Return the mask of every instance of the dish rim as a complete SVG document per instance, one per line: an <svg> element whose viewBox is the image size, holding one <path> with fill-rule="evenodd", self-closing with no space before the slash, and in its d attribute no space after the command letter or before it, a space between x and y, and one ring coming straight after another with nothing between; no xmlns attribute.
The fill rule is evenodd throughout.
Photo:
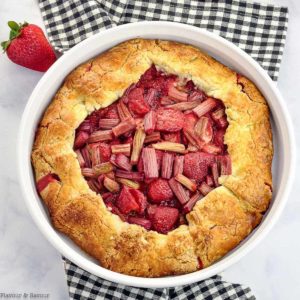
<svg viewBox="0 0 300 300"><path fill-rule="evenodd" d="M20 125L17 152L18 157L19 177L26 204L29 211L36 224L43 234L57 250L70 260L82 268L95 275L111 281L131 286L150 288L162 288L188 284L211 277L238 261L257 245L267 234L276 222L286 203L294 177L295 148L292 125L288 111L282 97L275 84L261 66L242 50L230 42L211 32L193 26L173 22L159 21L147 21L122 25L98 33L76 45L61 57L43 76L33 91L25 108ZM31 168L30 158L33 136L31 129L34 130L33 122L38 110L42 106L47 107L53 95L45 95L50 89L54 94L57 90L59 80L54 79L55 73L65 67L77 55L82 57L83 53L90 51L87 46L108 38L107 45L114 36L122 35L121 33L131 32L130 37L122 38L114 44L133 38L135 32L145 32L134 36L139 37L161 36L169 34L175 36L180 32L184 31L195 34L199 34L199 40L201 37L214 44L222 46L224 50L235 53L242 62L252 67L257 73L252 75L257 79L262 79L261 85L266 83L266 87L259 89L270 95L268 101L275 114L280 116L276 124L282 132L282 136L285 140L282 146L284 151L284 159L283 171L277 193L269 210L260 225L237 247L210 267L188 274L156 278L139 277L121 274L104 268L85 257L79 252L77 247L71 247L61 238L62 234L56 231L48 221L41 209L40 198L37 194L33 182L33 172ZM49 100L38 103L41 92ZM76 64L73 63L73 70L79 63L77 58ZM154 29L161 32L153 34Z"/></svg>

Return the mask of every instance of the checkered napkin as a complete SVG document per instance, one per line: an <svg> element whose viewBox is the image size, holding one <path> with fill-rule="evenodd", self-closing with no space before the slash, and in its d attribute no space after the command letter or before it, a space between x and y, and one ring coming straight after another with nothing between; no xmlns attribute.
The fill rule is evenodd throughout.
<svg viewBox="0 0 300 300"><path fill-rule="evenodd" d="M147 20L165 20L189 24L212 31L232 42L252 56L269 74L273 80L277 80L287 31L288 15L287 8L233 0L204 1L200 0L140 0L136 1L120 0L38 0L49 39L56 51L63 52L90 36L103 30L122 24ZM221 280L221 276L215 276L195 284L165 289L142 289L117 284L104 280L85 271L64 258L66 275L71 299L207 299L221 300L242 299L255 299L250 288L237 284L228 283Z"/></svg>

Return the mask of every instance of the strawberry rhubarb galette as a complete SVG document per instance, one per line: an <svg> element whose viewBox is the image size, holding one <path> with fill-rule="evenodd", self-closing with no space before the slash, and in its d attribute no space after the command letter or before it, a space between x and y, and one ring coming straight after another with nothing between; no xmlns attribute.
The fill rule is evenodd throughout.
<svg viewBox="0 0 300 300"><path fill-rule="evenodd" d="M47 109L39 125L32 153L32 159L37 181L37 189L48 208L54 226L67 235L86 252L98 260L102 266L114 271L137 276L154 277L192 272L208 266L223 256L241 242L260 222L263 214L268 207L272 192L271 166L273 153L272 138L268 107L263 97L252 82L226 67L198 49L191 46L173 42L136 39L121 44L80 66L69 75Z"/></svg>

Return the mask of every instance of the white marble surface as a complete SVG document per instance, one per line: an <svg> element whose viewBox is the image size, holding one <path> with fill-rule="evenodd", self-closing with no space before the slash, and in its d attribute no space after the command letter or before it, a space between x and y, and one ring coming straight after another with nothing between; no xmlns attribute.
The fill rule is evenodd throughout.
<svg viewBox="0 0 300 300"><path fill-rule="evenodd" d="M0 292L23 292L50 293L50 299L68 299L66 282L59 253L51 246L38 230L29 215L24 203L17 179L16 162L16 144L18 128L23 109L31 92L42 75L18 66L10 62L2 53L0 59L0 184L0 279ZM300 204L298 196L300 192L300 181L296 179L291 196L285 209L277 224L263 242L237 264L231 267L222 273L225 280L250 285L258 299L269 300L300 299L300 242L299 238L300 226ZM299 58L300 46L299 32L300 28L300 2L296 0L270 0L266 2L289 6L290 18L288 34L278 85L286 101L294 123L298 149L300 149L300 120L299 116L300 102L298 89L300 77L300 62ZM0 40L6 39L8 30L5 23L11 19L19 21L27 20L42 26L42 21L36 0L0 0ZM299 160L297 166L299 170Z"/></svg>

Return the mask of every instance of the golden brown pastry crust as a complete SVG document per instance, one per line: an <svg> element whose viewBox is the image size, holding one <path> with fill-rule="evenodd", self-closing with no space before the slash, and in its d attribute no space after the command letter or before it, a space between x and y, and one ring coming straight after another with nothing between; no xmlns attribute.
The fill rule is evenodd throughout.
<svg viewBox="0 0 300 300"><path fill-rule="evenodd" d="M243 240L261 220L262 214L268 207L272 192L271 166L273 153L272 137L268 107L263 97L252 82L226 67L195 47L175 42L135 39L123 43L76 68L67 78L47 109L39 126L32 153L32 160L37 180L50 172L59 175L60 181L50 183L41 193L43 199L48 208L53 223L56 228L70 237L84 250L98 260L102 266L117 272L138 276L152 277L193 272L199 268L198 257L206 267L226 254ZM73 147L75 130L88 114L95 110L109 105L118 99L129 85L139 80L140 76L153 64L169 73L190 79L210 96L220 99L224 102L229 123L225 138L232 161L232 176L222 176L219 180L222 186L214 190L198 203L187 217L189 225L183 225L165 235L123 222L108 210L102 200L101 196L92 191L83 177Z"/></svg>

